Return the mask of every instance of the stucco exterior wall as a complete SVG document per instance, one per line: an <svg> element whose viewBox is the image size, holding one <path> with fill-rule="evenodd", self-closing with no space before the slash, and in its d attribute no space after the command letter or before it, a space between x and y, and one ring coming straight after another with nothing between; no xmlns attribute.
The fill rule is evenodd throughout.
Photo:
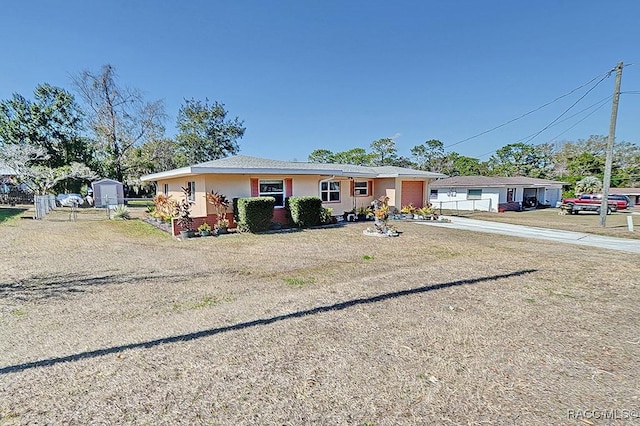
<svg viewBox="0 0 640 426"><path fill-rule="evenodd" d="M483 188L481 199L468 199L468 188L462 188L456 189L455 192L442 188L438 190L437 197L430 198L430 202L438 209L453 210L464 210L471 211L475 210L484 211L492 211L497 212L500 195L500 188ZM504 196L506 200L506 189L504 189Z"/></svg>

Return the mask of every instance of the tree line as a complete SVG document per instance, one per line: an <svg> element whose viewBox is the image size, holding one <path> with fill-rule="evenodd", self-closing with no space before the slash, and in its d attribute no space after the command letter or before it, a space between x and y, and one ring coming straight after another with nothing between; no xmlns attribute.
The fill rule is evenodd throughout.
<svg viewBox="0 0 640 426"><path fill-rule="evenodd" d="M238 142L245 133L244 122L237 117L230 119L223 103L207 100L185 99L177 114L177 135L173 138L165 137L165 124L167 120L164 103L160 100L148 101L139 90L121 84L113 65L104 65L98 72L84 71L72 76L71 83L75 94L65 89L44 83L35 88L32 100L16 93L9 99L0 101L0 164L14 171L19 183L23 183L37 195L65 191L79 192L80 186L99 177L115 179L130 186L138 185L140 176L232 155L239 151Z"/></svg>
<svg viewBox="0 0 640 426"><path fill-rule="evenodd" d="M599 135L591 135L587 139L557 143L547 143L536 145L519 142L505 145L499 149L486 161L462 155L454 151L446 152L444 143L437 139L428 140L410 149L411 157L399 156L394 140L390 138L379 139L371 143L369 152L363 148L355 148L335 153L326 149L315 149L308 157L309 162L326 163L343 163L367 166L399 166L441 173L451 176L469 176L474 175L511 177L520 176L564 181L572 185L586 177L594 177L602 180L604 175L607 137ZM633 187L640 186L640 146L629 142L615 142L611 183L611 187Z"/></svg>

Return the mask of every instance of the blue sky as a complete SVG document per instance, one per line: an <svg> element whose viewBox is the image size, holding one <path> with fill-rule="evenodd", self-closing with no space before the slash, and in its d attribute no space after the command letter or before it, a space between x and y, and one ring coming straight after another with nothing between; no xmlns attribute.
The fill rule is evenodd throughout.
<svg viewBox="0 0 640 426"><path fill-rule="evenodd" d="M453 151L485 160L499 147L522 140L531 143L583 139L592 134L608 134L611 102L597 103L613 93L614 76L605 79L562 118L568 117L594 104L598 105L541 133L534 140L528 138L548 125L596 83L591 84L537 112L500 129L462 143L458 142L511 120L554 99L613 69L618 61L625 62L621 92L640 92L640 2L634 0L610 2L586 0L496 1L293 1L149 1L26 0L3 3L0 25L3 58L0 62L0 99L6 99L16 92L30 98L36 85L44 82L71 89L70 76L84 70L98 71L103 64L113 64L122 84L141 89L149 100L164 99L168 116L167 135L175 135L175 118L184 98L216 100L225 104L230 114L244 119L247 131L240 143L241 154L286 160L305 160L312 150L322 148L338 151L359 147L368 148L372 140L393 136L400 154L409 156L411 147L430 139L439 139ZM640 138L640 94L622 93L616 139L637 143Z"/></svg>

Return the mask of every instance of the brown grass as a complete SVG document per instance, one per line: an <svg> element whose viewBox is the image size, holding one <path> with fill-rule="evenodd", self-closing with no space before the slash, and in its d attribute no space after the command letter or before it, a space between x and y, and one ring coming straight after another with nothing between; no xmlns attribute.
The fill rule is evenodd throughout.
<svg viewBox="0 0 640 426"><path fill-rule="evenodd" d="M530 211L497 213L481 212L463 212L454 214L470 218L523 225L590 233L600 235L636 239L640 239L640 215L632 214L633 211L640 213L639 209L616 212L607 216L606 227L602 228L600 224L600 216L592 212L583 212L576 215L559 215L559 209L543 209ZM629 232L627 222L629 216L633 217L634 227L634 232Z"/></svg>
<svg viewBox="0 0 640 426"><path fill-rule="evenodd" d="M0 228L0 424L176 424L530 424L568 424L567 410L637 409L640 393L635 377L640 369L639 287L637 277L637 256L597 249L402 223L400 238L373 238L362 235L365 224L352 224L339 228L266 235L243 234L178 241L138 223L82 219L72 223L59 211L40 221L26 220L4 223Z"/></svg>

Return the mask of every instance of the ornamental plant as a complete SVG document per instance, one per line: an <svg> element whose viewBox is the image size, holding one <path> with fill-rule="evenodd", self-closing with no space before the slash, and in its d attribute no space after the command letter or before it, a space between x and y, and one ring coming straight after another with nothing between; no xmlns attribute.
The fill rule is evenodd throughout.
<svg viewBox="0 0 640 426"><path fill-rule="evenodd" d="M212 191L206 194L207 202L212 205L214 211L217 216L217 227L229 227L229 222L226 216L230 203L226 196L218 192Z"/></svg>

